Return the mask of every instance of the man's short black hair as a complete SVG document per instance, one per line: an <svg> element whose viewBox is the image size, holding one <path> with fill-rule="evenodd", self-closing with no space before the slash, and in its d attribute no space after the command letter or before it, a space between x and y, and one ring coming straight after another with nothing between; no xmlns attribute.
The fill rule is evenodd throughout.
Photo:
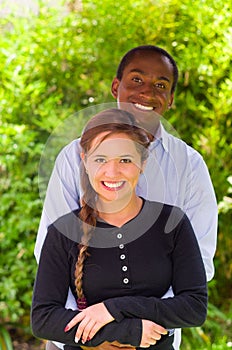
<svg viewBox="0 0 232 350"><path fill-rule="evenodd" d="M152 45L142 45L144 46L139 46L134 48L130 50L124 55L119 64L116 77L120 80L122 79L123 74L124 70L128 64L129 64L136 54L138 52L147 51L151 51L159 54L168 58L173 68L173 84L171 90L172 94L175 91L178 79L178 68L176 63L172 56L166 51L163 49L159 47Z"/></svg>

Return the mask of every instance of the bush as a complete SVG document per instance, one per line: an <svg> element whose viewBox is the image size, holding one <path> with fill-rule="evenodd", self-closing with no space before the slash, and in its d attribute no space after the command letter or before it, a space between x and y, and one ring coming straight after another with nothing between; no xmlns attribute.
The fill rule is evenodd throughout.
<svg viewBox="0 0 232 350"><path fill-rule="evenodd" d="M113 101L110 91L110 85L120 59L125 52L134 46L144 44L155 44L168 50L175 58L180 70L180 78L174 107L166 116L184 140L198 150L204 157L209 168L219 202L225 203L225 197L230 197L228 177L232 175L231 162L231 103L232 73L230 65L232 33L231 29L232 9L229 0L222 4L209 0L192 2L173 0L155 2L151 0L143 1L109 2L91 1L83 1L83 11L62 14L43 5L35 16L15 18L11 16L0 18L1 37L0 66L0 126L2 141L0 145L1 203L0 215L1 221L0 241L2 249L0 257L1 268L0 289L1 300L0 307L1 317L8 322L18 322L25 317L28 323L28 318L35 272L35 261L33 257L33 249L42 207L38 189L38 166L44 145L49 135L60 122L81 109L95 104ZM227 211L220 209L218 250L215 259L216 271L215 284L211 288L211 302L225 309L228 302L228 292L232 275L231 256L231 206Z"/></svg>

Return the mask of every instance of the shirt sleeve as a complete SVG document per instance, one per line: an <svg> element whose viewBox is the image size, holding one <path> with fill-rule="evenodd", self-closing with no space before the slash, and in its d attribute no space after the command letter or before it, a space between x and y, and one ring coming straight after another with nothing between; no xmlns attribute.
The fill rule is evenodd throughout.
<svg viewBox="0 0 232 350"><path fill-rule="evenodd" d="M185 215L176 229L175 240L175 247L172 256L173 270L172 285L174 293L174 297L163 299L154 297L132 296L118 297L105 300L104 303L111 315L119 322L126 317L137 317L143 319L149 319L167 328L180 328L196 326L200 326L205 320L207 312L207 288L205 271L197 241L188 218Z"/></svg>
<svg viewBox="0 0 232 350"><path fill-rule="evenodd" d="M47 187L45 200L44 203L39 227L35 245L34 253L38 262L41 251L47 232L48 227L56 220L63 215L79 207L79 197L80 193L79 188L79 164L80 160L79 153L79 140L75 140L65 147L63 149L58 155Z"/></svg>
<svg viewBox="0 0 232 350"><path fill-rule="evenodd" d="M78 312L77 310L65 309L65 304L68 293L70 282L70 267L69 260L70 240L61 234L52 226L49 229L49 230L42 249L41 256L38 268L34 287L31 314L31 324L33 334L37 337L60 342L69 345L78 346L74 341L75 335L78 325L68 332L64 332L64 329L67 324ZM103 327L94 337L91 341L85 343L85 346L96 346L106 341L112 342L116 340L124 344L130 344L136 346L140 345L142 333L142 321L136 318L122 320L120 323L114 321Z"/></svg>
<svg viewBox="0 0 232 350"><path fill-rule="evenodd" d="M202 256L206 271L207 279L209 281L214 277L214 267L213 260L216 250L218 218L218 211L216 197L207 167L201 155L194 150L190 156L190 169L187 181L187 186L184 203L183 210L187 215L192 225L199 244Z"/></svg>

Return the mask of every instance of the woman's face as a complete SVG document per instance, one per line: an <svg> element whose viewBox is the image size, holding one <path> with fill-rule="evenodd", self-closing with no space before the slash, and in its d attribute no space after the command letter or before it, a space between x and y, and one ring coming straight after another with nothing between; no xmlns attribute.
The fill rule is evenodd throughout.
<svg viewBox="0 0 232 350"><path fill-rule="evenodd" d="M107 138L107 131L98 135L94 140L88 153L82 156L90 182L94 190L98 193L99 199L105 202L110 202L120 200L130 201L135 195L135 190L141 171L144 166L141 159L141 155L137 149L135 143L128 135L121 133L110 135ZM105 136L106 138L102 140Z"/></svg>

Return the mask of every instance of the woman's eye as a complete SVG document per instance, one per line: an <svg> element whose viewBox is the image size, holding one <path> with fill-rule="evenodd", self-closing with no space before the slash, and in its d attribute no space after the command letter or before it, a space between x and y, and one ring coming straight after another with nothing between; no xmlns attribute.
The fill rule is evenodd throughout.
<svg viewBox="0 0 232 350"><path fill-rule="evenodd" d="M94 160L96 161L94 162L99 163L104 163L107 161L103 158L98 158Z"/></svg>
<svg viewBox="0 0 232 350"><path fill-rule="evenodd" d="M131 159L121 159L120 162L123 163L131 163Z"/></svg>

